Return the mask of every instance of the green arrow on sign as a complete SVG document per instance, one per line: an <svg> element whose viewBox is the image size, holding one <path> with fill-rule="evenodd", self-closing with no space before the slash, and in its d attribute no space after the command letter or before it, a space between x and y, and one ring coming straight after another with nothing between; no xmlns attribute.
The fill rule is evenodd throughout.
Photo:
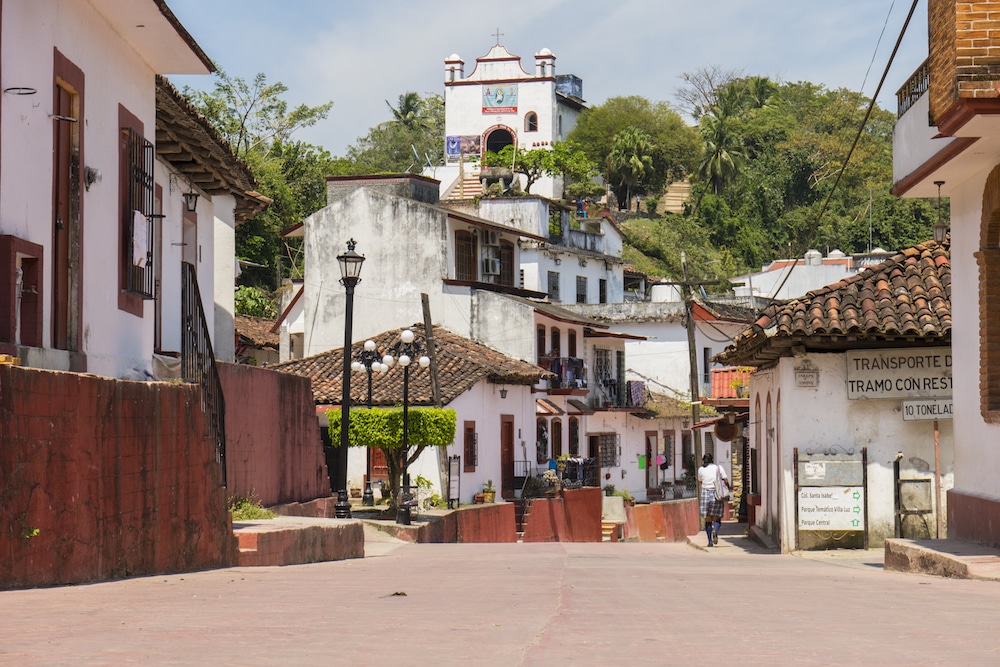
<svg viewBox="0 0 1000 667"><path fill-rule="evenodd" d="M853 510L856 514L860 513L861 509L859 506L855 506L853 509Z"/></svg>
<svg viewBox="0 0 1000 667"><path fill-rule="evenodd" d="M858 500L860 499L860 492L856 491L853 494L853 499Z"/></svg>
<svg viewBox="0 0 1000 667"><path fill-rule="evenodd" d="M851 521L852 526L857 527L860 523L861 522L857 519L855 519Z"/></svg>

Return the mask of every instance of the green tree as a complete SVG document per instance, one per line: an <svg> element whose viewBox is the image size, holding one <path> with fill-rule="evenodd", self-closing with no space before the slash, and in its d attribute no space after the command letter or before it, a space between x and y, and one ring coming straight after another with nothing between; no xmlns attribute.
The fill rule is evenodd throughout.
<svg viewBox="0 0 1000 667"><path fill-rule="evenodd" d="M634 193L645 193L648 189L644 187L653 169L653 153L655 148L651 138L645 133L635 127L627 127L614 136L608 158L610 177L621 207L623 202L628 209Z"/></svg>
<svg viewBox="0 0 1000 667"><path fill-rule="evenodd" d="M701 119L700 128L705 143L698 171L700 177L711 182L715 194L720 194L726 183L737 176L746 162L740 137L732 128L728 116L719 105Z"/></svg>
<svg viewBox="0 0 1000 667"><path fill-rule="evenodd" d="M505 146L498 153L486 152L482 159L484 166L511 167L514 172L524 175L526 179L524 193L530 193L531 186L543 176L565 176L569 181L578 182L590 181L596 173L596 167L575 143L566 141L553 144L551 148L541 148L526 150L517 149L513 144Z"/></svg>
<svg viewBox="0 0 1000 667"><path fill-rule="evenodd" d="M338 162L338 174L387 173L399 173L421 169L428 162L433 165L442 164L444 147L444 101L440 95L432 94L422 99L415 93L410 92L400 95L396 108L387 102L393 118L371 128L368 134L360 138L348 148L345 160Z"/></svg>
<svg viewBox="0 0 1000 667"><path fill-rule="evenodd" d="M605 103L583 111L568 139L578 144L590 160L607 172L609 165L608 161L615 136L621 131L631 127L647 135L652 142L653 148L650 154L652 166L645 175L645 189L657 195L661 193L668 181L682 178L697 167L700 154L701 143L697 130L687 125L676 111L665 102L652 102L640 96L610 97Z"/></svg>
<svg viewBox="0 0 1000 667"><path fill-rule="evenodd" d="M283 243L280 232L325 205L325 177L331 169L332 159L322 148L292 140L293 134L300 129L313 125L328 116L332 102L312 107L305 105L291 108L282 97L289 89L281 83L269 84L261 72L250 82L218 70L212 91L197 91L185 86L184 93L228 143L238 157L244 160L258 181L260 193L272 199L273 203L266 211L238 226L236 232L236 252L239 259L250 262L238 281L243 285L256 287L266 292L275 290L282 277L300 275L301 261L298 244Z"/></svg>
<svg viewBox="0 0 1000 667"><path fill-rule="evenodd" d="M408 450L404 451L402 444L403 419L401 408L380 408L356 409L351 411L348 432L348 441L351 446L378 447L384 452L387 464L390 488L390 505L396 508L405 455L407 468L415 463L423 451L429 447L446 447L454 443L458 414L451 408L410 408L408 410ZM338 409L327 412L330 428L330 438L335 447L341 443L342 414Z"/></svg>

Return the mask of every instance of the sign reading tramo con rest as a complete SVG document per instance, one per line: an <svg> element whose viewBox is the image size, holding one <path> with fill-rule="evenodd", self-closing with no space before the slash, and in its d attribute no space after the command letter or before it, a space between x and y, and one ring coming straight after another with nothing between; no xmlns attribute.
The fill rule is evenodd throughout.
<svg viewBox="0 0 1000 667"><path fill-rule="evenodd" d="M877 350L851 350L846 353L848 399L897 399L920 398L950 398L952 394L952 356L950 347L900 348Z"/></svg>

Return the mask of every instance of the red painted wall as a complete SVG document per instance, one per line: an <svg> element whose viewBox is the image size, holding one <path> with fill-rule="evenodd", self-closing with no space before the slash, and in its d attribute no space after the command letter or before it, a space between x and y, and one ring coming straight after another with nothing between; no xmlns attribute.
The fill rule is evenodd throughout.
<svg viewBox="0 0 1000 667"><path fill-rule="evenodd" d="M149 574L198 570L236 564L237 549L213 444L206 432L197 386L118 381L90 375L54 372L0 365L0 588L78 583Z"/></svg>
<svg viewBox="0 0 1000 667"><path fill-rule="evenodd" d="M633 507L626 506L626 520L624 539L636 539L640 541L651 541L684 542L689 535L696 535L700 529L698 502L696 498L684 499L637 505Z"/></svg>
<svg viewBox="0 0 1000 667"><path fill-rule="evenodd" d="M947 492L948 534L949 538L987 545L1000 548L1000 504L994 499L960 492L953 489Z"/></svg>
<svg viewBox="0 0 1000 667"><path fill-rule="evenodd" d="M217 363L226 404L227 478L229 495L251 497L266 506L292 502L304 502L330 494L314 403L309 379L262 368L224 363Z"/></svg>

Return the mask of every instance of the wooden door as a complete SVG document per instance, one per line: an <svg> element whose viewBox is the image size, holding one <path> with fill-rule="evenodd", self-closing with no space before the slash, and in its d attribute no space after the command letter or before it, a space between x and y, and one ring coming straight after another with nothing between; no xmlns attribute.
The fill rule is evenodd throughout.
<svg viewBox="0 0 1000 667"><path fill-rule="evenodd" d="M514 415L501 415L500 435L501 455L501 497L506 500L512 500L515 494L514 483Z"/></svg>

